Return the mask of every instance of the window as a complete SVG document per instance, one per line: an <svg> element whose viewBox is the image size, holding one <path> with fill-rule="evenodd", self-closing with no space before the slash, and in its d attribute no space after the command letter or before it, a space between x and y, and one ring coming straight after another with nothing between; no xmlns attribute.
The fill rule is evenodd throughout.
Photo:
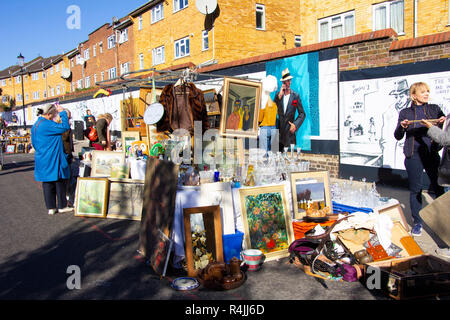
<svg viewBox="0 0 450 320"><path fill-rule="evenodd" d="M173 5L174 9L173 11L174 13L183 9L187 7L188 5L188 0L174 0Z"/></svg>
<svg viewBox="0 0 450 320"><path fill-rule="evenodd" d="M121 64L121 75L125 74L129 72L129 69L130 63L128 62L126 63Z"/></svg>
<svg viewBox="0 0 450 320"><path fill-rule="evenodd" d="M138 21L138 30L142 30L143 26L143 17L141 16L139 16Z"/></svg>
<svg viewBox="0 0 450 320"><path fill-rule="evenodd" d="M29 100L29 95L27 92L25 95L25 101ZM44 99L45 97L45 90L44 92Z"/></svg>
<svg viewBox="0 0 450 320"><path fill-rule="evenodd" d="M74 65L74 60L72 57L71 62L71 66L73 69Z"/></svg>
<svg viewBox="0 0 450 320"><path fill-rule="evenodd" d="M184 57L189 55L190 54L189 43L189 37L185 37L185 38L175 41L174 46L175 55L175 59Z"/></svg>
<svg viewBox="0 0 450 320"><path fill-rule="evenodd" d="M60 95L61 93L60 89L60 85L57 85L56 90L56 95Z"/></svg>
<svg viewBox="0 0 450 320"><path fill-rule="evenodd" d="M97 74L94 74L94 86L97 82Z"/></svg>
<svg viewBox="0 0 450 320"><path fill-rule="evenodd" d="M17 94L16 97L16 101L22 101L22 95L21 94Z"/></svg>
<svg viewBox="0 0 450 320"><path fill-rule="evenodd" d="M152 24L157 22L163 19L164 18L163 9L163 2L162 2L158 4L151 9L151 22ZM186 1L186 6L187 4L187 0Z"/></svg>
<svg viewBox="0 0 450 320"><path fill-rule="evenodd" d="M96 45L93 45L93 57L96 57Z"/></svg>
<svg viewBox="0 0 450 320"><path fill-rule="evenodd" d="M165 62L165 50L164 46L159 46L161 47L155 48L152 51L152 64L155 65L161 64Z"/></svg>
<svg viewBox="0 0 450 320"><path fill-rule="evenodd" d="M50 89L50 96L53 97L54 97L55 93L55 91L53 87Z"/></svg>
<svg viewBox="0 0 450 320"><path fill-rule="evenodd" d="M53 66L49 69L50 71L50 75L53 75L54 71L53 70Z"/></svg>
<svg viewBox="0 0 450 320"><path fill-rule="evenodd" d="M256 29L259 30L265 30L265 6L260 4L256 4Z"/></svg>
<svg viewBox="0 0 450 320"><path fill-rule="evenodd" d="M90 88L91 86L90 76L89 76L85 78L85 88Z"/></svg>
<svg viewBox="0 0 450 320"><path fill-rule="evenodd" d="M6 81L7 80L3 79L2 78L1 83L2 86L6 86Z"/></svg>
<svg viewBox="0 0 450 320"><path fill-rule="evenodd" d="M103 43L104 42L100 41L99 46L100 53L103 53Z"/></svg>
<svg viewBox="0 0 450 320"><path fill-rule="evenodd" d="M202 31L202 50L208 50L209 48L209 32L207 31Z"/></svg>
<svg viewBox="0 0 450 320"><path fill-rule="evenodd" d="M47 91L45 90L43 90L43 98L47 98ZM28 98L27 97L27 99L28 99Z"/></svg>
<svg viewBox="0 0 450 320"><path fill-rule="evenodd" d="M78 80L77 81L77 89L82 89L83 87L83 81L84 80L80 79Z"/></svg>
<svg viewBox="0 0 450 320"><path fill-rule="evenodd" d="M113 79L117 77L117 72L116 67L109 69L109 79Z"/></svg>
<svg viewBox="0 0 450 320"><path fill-rule="evenodd" d="M101 81L104 81L104 73L102 70L101 75Z"/></svg>
<svg viewBox="0 0 450 320"><path fill-rule="evenodd" d="M84 53L84 58L86 61L89 60L90 57L89 48L85 50Z"/></svg>
<svg viewBox="0 0 450 320"><path fill-rule="evenodd" d="M34 100L38 100L39 98L39 91L34 91L33 94L33 98Z"/></svg>
<svg viewBox="0 0 450 320"><path fill-rule="evenodd" d="M295 47L301 47L301 35L295 35L294 37L294 41Z"/></svg>
<svg viewBox="0 0 450 320"><path fill-rule="evenodd" d="M108 49L111 49L115 47L115 43L116 43L115 39L115 35L111 35L113 36L108 37L107 41L107 45Z"/></svg>
<svg viewBox="0 0 450 320"><path fill-rule="evenodd" d="M15 78L15 82L16 84L20 84L21 82L21 76L16 76Z"/></svg>
<svg viewBox="0 0 450 320"><path fill-rule="evenodd" d="M144 56L141 52L141 54L139 54L139 69L142 70L144 69Z"/></svg>
<svg viewBox="0 0 450 320"><path fill-rule="evenodd" d="M45 79L47 74L46 73L44 70L42 73L42 78Z"/></svg>
<svg viewBox="0 0 450 320"><path fill-rule="evenodd" d="M319 20L319 41L321 42L335 39L349 36L354 35L355 31L354 20L354 11L353 11L325 18Z"/></svg>
<svg viewBox="0 0 450 320"><path fill-rule="evenodd" d="M124 43L124 42L128 41L128 29L123 30L120 34L120 35L119 39L120 43Z"/></svg>
<svg viewBox="0 0 450 320"><path fill-rule="evenodd" d="M56 64L55 67L55 72L59 72L59 64Z"/></svg>
<svg viewBox="0 0 450 320"><path fill-rule="evenodd" d="M398 1L392 1L384 2L379 4L373 5L373 30L379 30L389 28L391 28L399 34L404 34L404 0Z"/></svg>
<svg viewBox="0 0 450 320"><path fill-rule="evenodd" d="M81 55L79 53L76 57L76 63L78 66L81 62L80 63L81 59Z"/></svg>
<svg viewBox="0 0 450 320"><path fill-rule="evenodd" d="M32 76L32 80L39 80L39 73L33 73ZM46 74L44 73L43 73L44 75Z"/></svg>

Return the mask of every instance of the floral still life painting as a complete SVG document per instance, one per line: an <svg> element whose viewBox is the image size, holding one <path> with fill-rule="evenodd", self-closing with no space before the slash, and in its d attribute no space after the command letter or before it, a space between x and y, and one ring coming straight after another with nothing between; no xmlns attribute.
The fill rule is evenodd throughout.
<svg viewBox="0 0 450 320"><path fill-rule="evenodd" d="M261 250L267 257L265 258L285 256L292 240L292 235L290 229L290 219L283 193L281 192L267 192L256 194L248 194L244 196L244 215L247 234L247 244L252 248Z"/></svg>

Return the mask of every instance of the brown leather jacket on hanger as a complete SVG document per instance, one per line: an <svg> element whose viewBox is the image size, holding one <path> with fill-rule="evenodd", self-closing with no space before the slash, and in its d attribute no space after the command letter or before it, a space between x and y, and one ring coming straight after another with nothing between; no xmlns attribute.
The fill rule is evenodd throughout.
<svg viewBox="0 0 450 320"><path fill-rule="evenodd" d="M205 101L203 92L190 82L175 86L174 84L168 85L162 90L159 101L164 107L165 112L163 117L157 124L157 128L158 132L165 131L173 132L175 130L181 128L188 130L193 136L194 130L194 121L202 121L202 133L209 129L209 125Z"/></svg>

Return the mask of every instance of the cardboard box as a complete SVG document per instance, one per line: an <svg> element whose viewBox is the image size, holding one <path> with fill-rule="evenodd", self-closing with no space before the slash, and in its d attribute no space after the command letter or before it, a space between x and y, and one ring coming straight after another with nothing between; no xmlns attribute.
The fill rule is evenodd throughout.
<svg viewBox="0 0 450 320"><path fill-rule="evenodd" d="M389 296L397 300L405 300L446 294L450 294L450 263L430 254L410 257L374 262L364 265L364 282L369 289L380 289ZM376 279L377 275L380 278Z"/></svg>

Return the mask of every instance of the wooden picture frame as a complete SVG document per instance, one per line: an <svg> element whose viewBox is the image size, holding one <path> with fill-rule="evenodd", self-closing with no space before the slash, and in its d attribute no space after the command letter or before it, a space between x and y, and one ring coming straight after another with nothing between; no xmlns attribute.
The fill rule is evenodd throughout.
<svg viewBox="0 0 450 320"><path fill-rule="evenodd" d="M10 144L6 146L6 152L4 153L9 154L15 153L15 151L16 145L12 144Z"/></svg>
<svg viewBox="0 0 450 320"><path fill-rule="evenodd" d="M140 133L139 131L123 131L122 134L122 149L125 154L125 156L126 158L130 156L131 155L130 151L131 145L133 142L141 140Z"/></svg>
<svg viewBox="0 0 450 320"><path fill-rule="evenodd" d="M217 95L215 89L211 89L203 91L206 106L207 114L208 116L219 115L220 115L220 108L219 104L217 100Z"/></svg>
<svg viewBox="0 0 450 320"><path fill-rule="evenodd" d="M223 252L222 233L220 206L210 206L190 208L183 208L185 237L185 250L188 276L193 277L197 276L199 272L211 262L224 262Z"/></svg>
<svg viewBox="0 0 450 320"><path fill-rule="evenodd" d="M224 77L224 94L220 125L220 134L223 136L247 138L258 138L258 120L260 107L262 83L257 82Z"/></svg>
<svg viewBox="0 0 450 320"><path fill-rule="evenodd" d="M390 217L393 222L398 221L402 224L403 228L407 231L409 231L409 227L402 209L400 203L396 203L379 208L377 208L378 213L380 214L384 214Z"/></svg>
<svg viewBox="0 0 450 320"><path fill-rule="evenodd" d="M108 207L107 218L123 219L140 221L142 216L144 187L144 180L120 179L109 179L110 183Z"/></svg>
<svg viewBox="0 0 450 320"><path fill-rule="evenodd" d="M121 152L109 151L104 151L96 150L92 152L92 164L91 177L111 177L112 164L125 164L125 153Z"/></svg>
<svg viewBox="0 0 450 320"><path fill-rule="evenodd" d="M285 189L284 185L274 185L270 186L247 188L242 188L239 190L241 203L241 209L244 228L244 240L247 249L258 249L262 251L266 257L266 261L277 259L289 256L288 246L294 241L294 236L293 229L289 207L285 193Z"/></svg>
<svg viewBox="0 0 450 320"><path fill-rule="evenodd" d="M305 218L308 201L312 201L320 210L325 206L330 207L330 214L333 213L332 201L330 187L329 171L309 171L305 172L297 172L291 173L291 185L293 204L294 219L300 219Z"/></svg>
<svg viewBox="0 0 450 320"><path fill-rule="evenodd" d="M99 218L106 218L107 210L107 205L109 193L109 180L106 178L85 178L79 177L77 180L75 207L75 216Z"/></svg>

